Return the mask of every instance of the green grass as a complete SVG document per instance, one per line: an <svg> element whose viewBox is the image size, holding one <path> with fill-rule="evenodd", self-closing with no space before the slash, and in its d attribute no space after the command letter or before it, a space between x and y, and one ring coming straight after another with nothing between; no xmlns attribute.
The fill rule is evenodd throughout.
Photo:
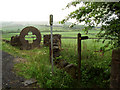
<svg viewBox="0 0 120 90"><path fill-rule="evenodd" d="M95 62L95 61L99 60L100 61L104 61L104 59L109 59L107 60L111 61L111 57L112 51L104 52L104 54L102 57L102 52L96 52L94 51L99 51L101 47L105 45L105 43L103 44L102 42L98 42L95 40L87 39L89 40L83 40L82 43L81 51L82 57L82 61L91 61L89 60L90 58L92 63L93 61L94 60L95 60L94 62L97 64L97 62ZM73 39L69 39L65 40L67 39L62 39L62 49L61 54L63 59L64 58L66 61L67 59L67 62L75 64L77 64L78 57L78 53L77 40ZM67 56L66 54L67 52Z"/></svg>
<svg viewBox="0 0 120 90"><path fill-rule="evenodd" d="M55 74L56 75L52 76L51 71L51 65L49 62L49 51L48 47L42 47L38 49L37 48L32 50L20 50L17 48L3 42L3 50L15 56L18 56L27 59L27 62L25 63L16 64L14 68L18 70L17 73L18 75L23 76L26 78L34 78L38 80L38 84L39 84L41 88L63 88L72 87L91 88L99 87L102 88L109 87L110 77L110 67L109 67L111 60L111 51L105 53L104 56L100 56L100 53L95 53L92 51L96 50L100 49L99 48L102 44L99 43L94 41L95 40L86 40L85 39L84 44L82 40L82 60L81 64L82 76L81 83L78 81L77 80L73 80L67 73L60 70L55 67ZM73 39L74 40L68 39L69 40L62 39L62 48L63 50L61 52L62 59L63 59L70 63L77 65L78 56L77 55L77 40ZM84 49L83 49L83 45L86 45L87 43L87 47L84 47Z"/></svg>
<svg viewBox="0 0 120 90"><path fill-rule="evenodd" d="M49 62L49 51L48 47L44 47L38 48L31 50L19 50L19 48L15 47L13 47L10 45L3 42L2 45L2 50L3 50L15 56L18 56L26 59L28 61L25 63L20 63L15 65L15 70L19 70L17 72L18 75L23 76L26 78L34 78L38 80L38 84L39 84L41 88L66 88L70 87L73 88L77 87L86 88L94 88L98 87L102 88L109 87L110 77L110 69L111 57L112 53L111 51L105 52L103 56L100 55L103 53L96 52L96 53L93 51L98 51L104 44L100 42L96 42L95 40L85 40L83 41L82 42L82 56L81 67L82 75L81 84L79 81L75 80L74 80L65 72L61 70L54 67L55 72L54 77L51 73L51 65ZM65 60L70 63L77 65L78 61L77 44L77 39L62 39L62 44L61 57L64 61ZM71 32L52 32L55 34L61 34L63 38L64 37L77 37L78 32L82 33L82 37L84 33L83 31L73 31ZM3 34L2 38L9 40L11 36L19 35L19 33L9 33L7 34ZM42 36L46 34L50 34L50 32L41 32ZM96 33L99 31L91 30L90 33ZM93 35L88 34L89 37L95 37L97 36Z"/></svg>
<svg viewBox="0 0 120 90"><path fill-rule="evenodd" d="M93 52L95 51L99 51L101 46L103 46L103 43L99 42L97 42L94 40L84 40L86 41L82 41L82 55L81 60L82 58L81 62L82 78L82 83L81 83L84 88L98 87L102 88L109 87L110 79L110 71L111 59L112 51L105 52L103 56L102 57L102 52ZM61 51L61 55L62 59L63 59L70 63L77 65L78 61L77 40L62 40L62 46L63 50Z"/></svg>
<svg viewBox="0 0 120 90"><path fill-rule="evenodd" d="M21 57L27 60L25 63L20 62L22 63L16 64L14 67L15 72L16 70L17 75L22 76L27 79L31 78L35 78L38 82L37 84L41 87L39 88L62 88L75 87L75 85L76 84L72 83L76 81L74 80L65 72L61 70L56 68L55 66L54 69L54 76L51 72L51 65L49 61L49 51L48 47L42 47L38 49L38 48L31 50L19 50L19 48L13 47L12 46L8 44L3 42L2 45L2 49L6 52L7 52L12 55L16 57L17 56Z"/></svg>
<svg viewBox="0 0 120 90"><path fill-rule="evenodd" d="M81 36L88 36L90 38L95 38L97 36L94 35L90 35L92 34L85 35L84 31L75 31L69 32L71 31L63 32L57 31L59 32L53 31L53 34L61 34L62 37L77 37L77 34L80 33L83 35ZM8 40L10 40L12 36L15 36L21 34L19 33L4 33L6 34L2 34L2 38ZM47 34L50 34L50 32L41 32L42 38L43 41L43 36ZM90 33L97 33L99 31L94 32L94 30L91 30Z"/></svg>

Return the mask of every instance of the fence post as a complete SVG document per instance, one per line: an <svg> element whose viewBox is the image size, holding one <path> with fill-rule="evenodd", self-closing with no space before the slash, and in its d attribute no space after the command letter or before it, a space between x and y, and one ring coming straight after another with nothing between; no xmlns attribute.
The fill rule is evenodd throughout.
<svg viewBox="0 0 120 90"><path fill-rule="evenodd" d="M82 34L78 33L78 77L79 81L81 77L81 35Z"/></svg>

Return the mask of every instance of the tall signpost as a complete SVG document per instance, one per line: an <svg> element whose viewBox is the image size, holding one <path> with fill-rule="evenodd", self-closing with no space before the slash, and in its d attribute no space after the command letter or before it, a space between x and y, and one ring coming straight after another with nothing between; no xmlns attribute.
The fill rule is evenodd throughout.
<svg viewBox="0 0 120 90"><path fill-rule="evenodd" d="M53 26L52 28L53 24L53 15L51 13L50 18L50 22L51 34L51 58L50 56L51 60L52 68L52 74L54 72L53 67L53 37L52 30Z"/></svg>

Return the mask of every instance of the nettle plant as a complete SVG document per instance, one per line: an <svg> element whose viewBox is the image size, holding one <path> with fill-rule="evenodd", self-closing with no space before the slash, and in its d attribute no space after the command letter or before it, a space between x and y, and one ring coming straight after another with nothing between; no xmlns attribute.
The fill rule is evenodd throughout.
<svg viewBox="0 0 120 90"><path fill-rule="evenodd" d="M106 47L110 46L109 49L105 49L108 50L120 47L120 2L104 2L105 1L101 2L84 2L80 0L75 0L75 1L68 3L68 6L67 4L66 8L70 8L72 6L76 7L76 6L80 8L78 8L74 11L69 14L68 15L66 18L59 22L62 24L63 24L69 20L70 19L76 19L76 22L72 23L73 24L69 26L72 27L73 27L73 26L78 24L82 22L86 23L85 24L84 30L87 34L89 32L87 31L94 27L96 27L100 25L100 32L96 35L100 38L99 39L103 37L106 39L102 40L103 44L106 41L107 41L107 42L104 47L100 48L104 50ZM106 40L107 39L108 39L110 40Z"/></svg>

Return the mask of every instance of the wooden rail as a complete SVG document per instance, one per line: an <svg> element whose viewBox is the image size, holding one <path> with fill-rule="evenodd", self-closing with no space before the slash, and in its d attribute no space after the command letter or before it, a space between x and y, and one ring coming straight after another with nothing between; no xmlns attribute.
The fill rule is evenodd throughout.
<svg viewBox="0 0 120 90"><path fill-rule="evenodd" d="M60 37L63 39L77 39L77 37ZM87 38L90 39L108 39L106 38ZM110 39L113 40L117 40L115 39ZM109 38L108 40L110 40Z"/></svg>

